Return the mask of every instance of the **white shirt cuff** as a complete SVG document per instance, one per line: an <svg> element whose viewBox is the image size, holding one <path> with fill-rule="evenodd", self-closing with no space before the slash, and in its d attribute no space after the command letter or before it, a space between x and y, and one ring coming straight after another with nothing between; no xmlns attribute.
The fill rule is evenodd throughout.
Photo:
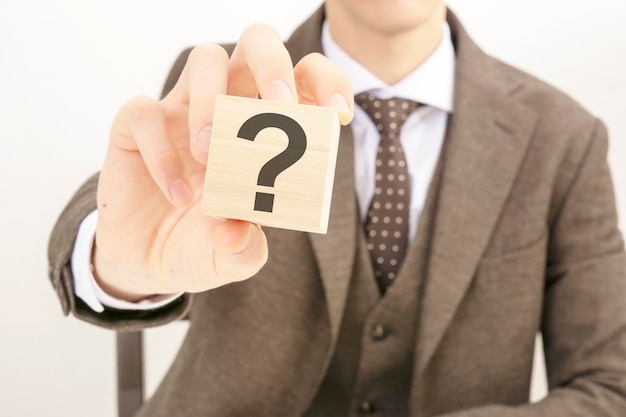
<svg viewBox="0 0 626 417"><path fill-rule="evenodd" d="M102 313L105 306L121 310L149 310L158 308L168 304L180 297L184 293L157 295L151 296L137 302L131 302L115 298L106 293L97 283L92 271L91 258L97 224L97 209L82 220L72 253L71 262L75 295L82 300L95 312Z"/></svg>

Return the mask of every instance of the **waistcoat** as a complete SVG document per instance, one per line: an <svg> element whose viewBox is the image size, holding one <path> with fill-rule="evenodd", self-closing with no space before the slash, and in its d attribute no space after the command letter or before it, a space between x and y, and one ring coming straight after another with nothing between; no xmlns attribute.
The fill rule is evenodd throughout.
<svg viewBox="0 0 626 417"><path fill-rule="evenodd" d="M435 216L438 192L442 170L441 157L431 182L416 234L409 248L396 280L382 297L376 283L363 229L359 227L358 249L337 344L326 375L315 398L305 417L345 417L370 416L405 417L409 415L408 407L413 373L413 366L422 284L427 273L427 263Z"/></svg>

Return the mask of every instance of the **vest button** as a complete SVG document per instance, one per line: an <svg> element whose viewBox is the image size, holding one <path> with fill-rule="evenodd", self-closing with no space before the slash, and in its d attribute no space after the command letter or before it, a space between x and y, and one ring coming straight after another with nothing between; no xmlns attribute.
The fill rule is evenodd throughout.
<svg viewBox="0 0 626 417"><path fill-rule="evenodd" d="M374 403L370 401L364 401L359 405L358 410L360 413L365 415L369 414L373 414L375 411Z"/></svg>
<svg viewBox="0 0 626 417"><path fill-rule="evenodd" d="M386 327L384 325L380 324L376 324L371 327L371 331L370 335L373 340L377 341L381 341L385 339L388 335L388 331Z"/></svg>

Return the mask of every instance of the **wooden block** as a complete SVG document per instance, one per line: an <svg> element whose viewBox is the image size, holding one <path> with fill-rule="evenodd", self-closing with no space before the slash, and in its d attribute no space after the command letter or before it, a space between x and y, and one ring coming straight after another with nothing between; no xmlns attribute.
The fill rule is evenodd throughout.
<svg viewBox="0 0 626 417"><path fill-rule="evenodd" d="M331 200L339 137L340 125L337 112L333 109L282 102L227 96L218 96L216 101L202 205L203 213L215 217L246 220L267 226L326 234Z"/></svg>

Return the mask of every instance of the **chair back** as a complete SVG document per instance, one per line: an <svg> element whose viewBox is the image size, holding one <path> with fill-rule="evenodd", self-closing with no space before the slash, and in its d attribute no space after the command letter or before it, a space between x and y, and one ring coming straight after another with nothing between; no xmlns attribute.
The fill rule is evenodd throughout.
<svg viewBox="0 0 626 417"><path fill-rule="evenodd" d="M116 340L117 366L117 378L118 412L118 417L133 417L142 406L144 399L143 345L143 335L141 331L136 332L123 332L117 333Z"/></svg>

